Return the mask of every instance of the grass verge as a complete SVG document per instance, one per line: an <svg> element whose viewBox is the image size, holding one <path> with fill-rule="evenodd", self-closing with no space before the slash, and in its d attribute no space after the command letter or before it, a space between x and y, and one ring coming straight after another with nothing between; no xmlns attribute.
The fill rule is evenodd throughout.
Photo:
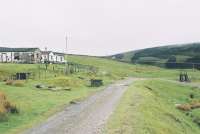
<svg viewBox="0 0 200 134"><path fill-rule="evenodd" d="M185 112L178 109L176 107L177 104L182 104L190 102L196 99L196 100L200 99L200 93L199 89L181 85L179 84L161 80L146 80L144 81L138 81L133 84L126 92L122 98L121 101L116 110L109 120L105 129L105 134L133 134L131 133L138 134L147 134L145 133L152 134L198 134L200 131L199 125L195 122L200 116L200 109L196 109L189 112ZM191 94L195 94L193 98L190 97Z"/></svg>

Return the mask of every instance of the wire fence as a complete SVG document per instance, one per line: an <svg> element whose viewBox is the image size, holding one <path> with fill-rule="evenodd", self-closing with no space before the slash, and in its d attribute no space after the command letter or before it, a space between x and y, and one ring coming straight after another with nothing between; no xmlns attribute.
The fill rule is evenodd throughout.
<svg viewBox="0 0 200 134"><path fill-rule="evenodd" d="M10 74L2 76L1 77L0 79L3 80L15 80L21 78L31 79L36 80L40 80L52 78L62 76L68 76L77 73L81 72L90 73L97 73L99 69L98 68L93 66L80 64L72 62L68 62L65 64L42 64L32 65L36 67L31 68L33 69L21 70L15 71ZM26 75L28 76L19 77L18 78L18 74Z"/></svg>
<svg viewBox="0 0 200 134"><path fill-rule="evenodd" d="M38 74L38 76L36 76L33 78L38 77L40 79L46 79L47 77L51 77L66 76L77 73L82 72L89 73L89 72L93 73L97 73L99 69L98 68L93 66L80 64L72 62L67 62L66 64L58 65L54 64L50 65L46 65L48 66L44 68L40 68L38 73L36 75Z"/></svg>

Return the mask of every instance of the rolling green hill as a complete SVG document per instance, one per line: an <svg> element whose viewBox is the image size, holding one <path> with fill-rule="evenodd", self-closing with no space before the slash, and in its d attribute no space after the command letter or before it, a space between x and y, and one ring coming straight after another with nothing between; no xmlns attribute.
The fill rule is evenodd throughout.
<svg viewBox="0 0 200 134"><path fill-rule="evenodd" d="M165 63L170 62L174 62L183 64L181 65L177 65L176 63L176 66L189 67L191 67L185 63L200 63L200 43L189 43L191 44L186 44L174 45L158 47L150 48L135 51L125 52L127 53L122 53L110 56L109 58L125 62L137 63L144 64L148 64L161 66L165 66Z"/></svg>

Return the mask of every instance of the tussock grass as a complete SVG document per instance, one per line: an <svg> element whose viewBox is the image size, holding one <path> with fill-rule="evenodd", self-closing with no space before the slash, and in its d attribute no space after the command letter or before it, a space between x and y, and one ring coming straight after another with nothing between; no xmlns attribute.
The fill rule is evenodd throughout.
<svg viewBox="0 0 200 134"><path fill-rule="evenodd" d="M2 92L0 92L0 121L6 121L7 119L7 114L10 113L18 113L19 111L16 106L16 105L11 104L7 99L6 95Z"/></svg>
<svg viewBox="0 0 200 134"><path fill-rule="evenodd" d="M25 81L21 80L8 80L4 83L7 85L19 87L23 87L25 83Z"/></svg>
<svg viewBox="0 0 200 134"><path fill-rule="evenodd" d="M184 111L189 111L195 109L200 108L200 101L195 100L195 101L190 102L192 103L181 104L177 105L177 108Z"/></svg>
<svg viewBox="0 0 200 134"><path fill-rule="evenodd" d="M5 84L8 85L13 85L13 82L15 81L11 80L6 80Z"/></svg>
<svg viewBox="0 0 200 134"><path fill-rule="evenodd" d="M6 120L6 114L7 110L6 110L5 106L4 102L5 104L6 97L4 93L0 92L0 122L4 120Z"/></svg>
<svg viewBox="0 0 200 134"><path fill-rule="evenodd" d="M190 111L191 109L191 105L189 104L180 104L176 106L177 109L185 111Z"/></svg>
<svg viewBox="0 0 200 134"><path fill-rule="evenodd" d="M52 85L50 86L55 86L58 87L56 86L61 87L79 87L83 85L83 81L77 78L69 77L58 77L54 79L47 80L47 84Z"/></svg>
<svg viewBox="0 0 200 134"><path fill-rule="evenodd" d="M26 82L21 80L17 80L13 82L13 86L19 87L23 87L25 83Z"/></svg>

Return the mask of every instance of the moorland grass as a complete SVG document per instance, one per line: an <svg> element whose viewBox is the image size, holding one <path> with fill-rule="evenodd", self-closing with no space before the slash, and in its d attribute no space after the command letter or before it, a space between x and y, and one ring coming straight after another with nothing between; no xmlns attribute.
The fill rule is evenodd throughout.
<svg viewBox="0 0 200 134"><path fill-rule="evenodd" d="M90 87L90 82L89 84L91 78L96 78L103 79L104 85L106 85L116 80L121 78L121 77L106 71L102 69L96 74L92 74L86 71L81 72L73 74L66 76L60 73L60 74L52 70L52 66L57 66L54 69L63 67L63 65L49 65L48 70L45 75L46 76L39 79L39 74L38 67L39 65L35 64L0 64L0 68L1 72L0 74L2 77L6 76L6 77L17 72L31 72L36 75L34 79L31 79L27 81L12 81L0 82L0 91L5 92L10 100L15 103L20 110L19 114L15 115L9 114L8 117L8 121L0 122L0 132L3 134L9 134L21 132L25 129L30 127L44 120L56 112L61 110L65 106L74 100L78 100L82 99L95 92L103 88L94 88ZM70 91L61 90L56 92L48 90L45 90L36 88L37 84L44 85L47 87L60 87L70 89ZM44 76L44 65L40 65L40 74ZM86 65L89 65L89 63L85 62Z"/></svg>
<svg viewBox="0 0 200 134"><path fill-rule="evenodd" d="M199 82L200 80L200 71L196 70L193 71L192 69L166 69L153 66L143 65L136 64L132 64L120 62L115 62L117 61L107 59L94 57L84 56L76 56L70 55L72 56L68 56L68 60L71 61L81 64L89 65L97 67L100 69L100 72L103 72L108 74L116 78L123 77L140 77L157 78L161 78L177 80L179 79L179 76L180 72L187 72L191 80L195 82Z"/></svg>
<svg viewBox="0 0 200 134"><path fill-rule="evenodd" d="M13 86L13 83L6 85L6 82L0 82L0 91L4 92L7 96L11 102L14 102L20 111L18 115L12 114L8 114L8 121L2 122L0 124L0 130L1 134L10 134L23 131L23 129L28 128L39 122L43 121L51 115L60 110L74 100L82 99L95 92L99 90L99 88L91 88L89 81L92 78L97 78L103 80L104 86L116 80L125 78L126 77L145 77L152 78L177 79L179 74L179 70L170 70L162 69L157 67L137 65L130 64L118 62L101 58L92 57L84 56L68 56L68 61L75 62L81 64L87 65L91 65L99 68L98 74L92 74L86 71L81 72L65 76L60 69L64 67L64 65L49 65L47 71L44 70L45 66L36 64L0 64L0 76L2 80L17 72L30 72L34 74L34 78L30 80L23 82L22 86ZM62 91L55 92L48 90L37 89L35 86L39 84L49 86L63 87L70 88L70 91L60 90ZM195 80L198 81L200 78L199 72L194 72L187 70L192 77L195 76Z"/></svg>
<svg viewBox="0 0 200 134"><path fill-rule="evenodd" d="M73 100L77 100L82 99L95 92L99 90L99 88L92 88L84 86L83 85L78 87L73 86L73 90L69 91L62 90L60 91L55 92L48 90L44 90L35 88L35 81L29 82L25 83L24 87L19 87L7 85L4 82L0 83L0 87L1 87L0 91L4 92L8 95L7 96L11 102L15 102L16 106L18 107L20 111L19 114L9 114L8 119L9 120L0 123L0 130L1 134L13 133L17 133L22 131L24 129L30 127L35 124L42 121L57 111L60 111L63 107L67 105Z"/></svg>
<svg viewBox="0 0 200 134"><path fill-rule="evenodd" d="M15 113L19 113L19 109L7 99L7 96L2 92L0 92L0 122L7 121L8 117L8 115L9 113L14 114Z"/></svg>
<svg viewBox="0 0 200 134"><path fill-rule="evenodd" d="M185 112L176 108L176 104L182 104L191 102L194 100L200 100L200 93L199 89L186 86L183 85L162 80L157 80L153 80L137 81L128 89L122 98L121 101L116 110L109 120L105 130L105 134L133 134L131 133L138 134L184 134L199 134L200 130L197 120L200 116L200 109L194 109L189 112ZM190 93L195 94L195 98L191 98Z"/></svg>

